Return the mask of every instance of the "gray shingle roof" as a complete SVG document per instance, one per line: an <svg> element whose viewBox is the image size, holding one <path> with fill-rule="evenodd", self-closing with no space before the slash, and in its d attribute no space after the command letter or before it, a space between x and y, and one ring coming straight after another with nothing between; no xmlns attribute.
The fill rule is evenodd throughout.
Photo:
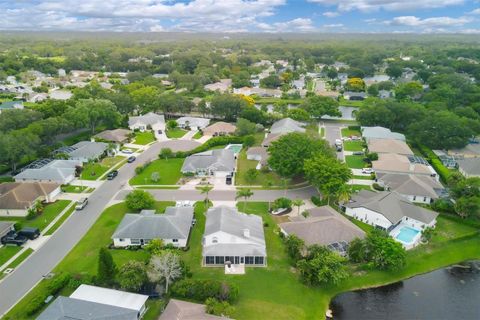
<svg viewBox="0 0 480 320"><path fill-rule="evenodd" d="M204 236L208 236L217 232L221 232L232 235L231 240L227 242L214 244L203 247L203 255L240 255L247 255L266 256L266 251L262 217L241 213L235 208L224 206L217 206L209 209L206 214L207 217ZM245 229L249 231L249 237L245 237L244 233ZM237 242L238 238L242 240L242 243Z"/></svg>
<svg viewBox="0 0 480 320"><path fill-rule="evenodd" d="M160 316L159 320L205 320L224 319L228 319L228 318L207 314L205 305L188 302L175 299L171 299L168 304L164 311Z"/></svg>
<svg viewBox="0 0 480 320"><path fill-rule="evenodd" d="M108 148L108 144L103 142L81 141L65 149L67 154L72 158L80 158L95 159L100 157Z"/></svg>
<svg viewBox="0 0 480 320"><path fill-rule="evenodd" d="M159 115L155 113L151 112L147 113L147 114L139 116L134 116L130 117L128 122L130 127L138 123L141 123L147 125L153 125L159 123L165 123L165 120L164 115Z"/></svg>
<svg viewBox="0 0 480 320"><path fill-rule="evenodd" d="M177 119L177 123L183 125L185 125L188 121L189 126L194 127L198 127L202 128L207 127L210 122L210 119L197 117L182 117Z"/></svg>
<svg viewBox="0 0 480 320"><path fill-rule="evenodd" d="M362 136L368 140L371 139L395 139L399 140L404 141L406 140L404 135L396 132L392 132L390 129L378 126L374 127L362 127Z"/></svg>
<svg viewBox="0 0 480 320"><path fill-rule="evenodd" d="M406 195L425 196L435 199L439 197L439 193L444 189L440 182L429 176L397 174L386 174L378 173L377 176L378 180L386 186L388 186L391 191L395 191L400 194Z"/></svg>
<svg viewBox="0 0 480 320"><path fill-rule="evenodd" d="M186 158L181 170L183 172L194 172L198 170L228 171L235 171L235 159L234 154L231 150L227 149L214 149L216 150L211 150L200 153L194 154Z"/></svg>
<svg viewBox="0 0 480 320"><path fill-rule="evenodd" d="M55 301L50 304L40 315L36 320L137 320L137 311L129 309L103 304L76 299L60 296Z"/></svg>
<svg viewBox="0 0 480 320"><path fill-rule="evenodd" d="M363 207L381 214L393 224L395 224L400 221L403 217L408 217L424 223L428 224L435 220L438 215L438 213L415 205L394 192L375 192L363 190L353 196L350 203L346 204L346 207L353 208L358 208Z"/></svg>
<svg viewBox="0 0 480 320"><path fill-rule="evenodd" d="M48 180L52 181L61 182L67 177L75 174L76 166L81 166L81 162L74 160L55 160L38 169L28 169L23 171L14 177L17 180Z"/></svg>
<svg viewBox="0 0 480 320"><path fill-rule="evenodd" d="M301 122L296 121L290 118L284 118L274 123L271 128L270 131L271 134L286 133L296 132L300 132L302 133L306 131L307 130L303 127L306 125Z"/></svg>
<svg viewBox="0 0 480 320"><path fill-rule="evenodd" d="M457 160L458 167L468 175L471 176L476 176L480 175L480 158L467 158L465 159Z"/></svg>
<svg viewBox="0 0 480 320"><path fill-rule="evenodd" d="M139 214L126 214L112 236L112 239L124 238L131 239L184 239L188 238L193 218L193 207L168 207L163 214L157 214L152 210L144 210Z"/></svg>

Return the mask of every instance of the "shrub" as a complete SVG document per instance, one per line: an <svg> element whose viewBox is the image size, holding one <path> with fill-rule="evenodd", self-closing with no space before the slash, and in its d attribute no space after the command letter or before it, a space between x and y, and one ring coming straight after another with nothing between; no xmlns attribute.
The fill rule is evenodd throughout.
<svg viewBox="0 0 480 320"><path fill-rule="evenodd" d="M149 192L142 190L137 189L129 193L126 197L126 204L128 208L135 211L139 211L145 209L149 209L153 207L155 203L155 199L153 197Z"/></svg>
<svg viewBox="0 0 480 320"><path fill-rule="evenodd" d="M317 206L322 206L323 204L322 200L318 197L316 196L312 196L311 199L312 203Z"/></svg>
<svg viewBox="0 0 480 320"><path fill-rule="evenodd" d="M171 288L171 294L176 297L190 299L200 302L204 302L207 298L214 298L223 301L227 301L231 303L235 302L238 298L238 286L217 280L203 279L184 279L174 283Z"/></svg>
<svg viewBox="0 0 480 320"><path fill-rule="evenodd" d="M185 152L185 156L187 156L198 153L206 151L212 148L213 147L224 145L233 144L243 144L244 140L244 137L232 136L217 136L219 137L214 137L208 140L207 142L200 146L190 151Z"/></svg>
<svg viewBox="0 0 480 320"><path fill-rule="evenodd" d="M284 197L282 197L277 199L276 199L273 204L272 207L274 210L279 209L291 209L292 205L292 200L289 199Z"/></svg>
<svg viewBox="0 0 480 320"><path fill-rule="evenodd" d="M372 187L374 187L372 188L378 191L384 191L385 189L385 188L377 183L373 183Z"/></svg>
<svg viewBox="0 0 480 320"><path fill-rule="evenodd" d="M235 309L234 307L230 305L227 301L218 301L217 299L213 298L209 298L205 301L206 309L207 313L219 316L225 316L229 317L230 316L234 313Z"/></svg>
<svg viewBox="0 0 480 320"><path fill-rule="evenodd" d="M137 175L142 173L145 169L145 165L140 165L135 168L135 172Z"/></svg>
<svg viewBox="0 0 480 320"><path fill-rule="evenodd" d="M36 218L37 217L37 213L33 208L29 208L31 209L28 209L26 217L27 220L32 220Z"/></svg>
<svg viewBox="0 0 480 320"><path fill-rule="evenodd" d="M373 152L374 153L369 153L367 154L367 158L371 161L375 161L379 159L377 158L379 158L377 153Z"/></svg>

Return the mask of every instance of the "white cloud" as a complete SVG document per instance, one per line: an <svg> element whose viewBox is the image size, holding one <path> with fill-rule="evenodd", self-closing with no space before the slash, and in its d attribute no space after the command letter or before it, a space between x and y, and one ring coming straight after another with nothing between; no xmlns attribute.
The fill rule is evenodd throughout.
<svg viewBox="0 0 480 320"><path fill-rule="evenodd" d="M325 28L339 28L344 26L343 24L339 23L337 24L326 24L322 26Z"/></svg>
<svg viewBox="0 0 480 320"><path fill-rule="evenodd" d="M268 32L311 32L316 31L315 27L312 20L308 18L297 18L292 20L283 22L279 22L270 24L264 23L257 23L256 25L261 31Z"/></svg>
<svg viewBox="0 0 480 320"><path fill-rule="evenodd" d="M472 21L472 19L465 17L454 18L450 17L437 17L422 19L415 16L399 16L401 17L396 17L389 21L386 21L385 24L397 26L422 27L426 27L430 28L435 27L444 27L461 26L466 24Z"/></svg>
<svg viewBox="0 0 480 320"><path fill-rule="evenodd" d="M322 15L326 17L331 18L337 17L341 14L339 12L331 11L327 11L328 12L324 12Z"/></svg>
<svg viewBox="0 0 480 320"><path fill-rule="evenodd" d="M476 8L478 9L475 9L468 13L471 14L476 15L480 15L480 8Z"/></svg>
<svg viewBox="0 0 480 320"><path fill-rule="evenodd" d="M391 11L415 10L424 9L440 8L453 5L463 4L465 0L307 0L310 2L330 6L335 6L340 11L347 11L358 10L366 12L376 11L381 9Z"/></svg>

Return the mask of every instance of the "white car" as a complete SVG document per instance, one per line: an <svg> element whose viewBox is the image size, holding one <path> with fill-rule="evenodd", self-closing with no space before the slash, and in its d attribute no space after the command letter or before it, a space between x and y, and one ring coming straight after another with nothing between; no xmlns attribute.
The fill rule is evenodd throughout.
<svg viewBox="0 0 480 320"><path fill-rule="evenodd" d="M83 199L78 200L75 208L77 209L75 210L82 210L88 203L88 199L86 198L81 198Z"/></svg>
<svg viewBox="0 0 480 320"><path fill-rule="evenodd" d="M121 151L123 152L121 153L128 154L133 154L133 150L129 149L125 149Z"/></svg>
<svg viewBox="0 0 480 320"><path fill-rule="evenodd" d="M374 170L371 168L363 168L362 171L363 174L370 174L374 173Z"/></svg>

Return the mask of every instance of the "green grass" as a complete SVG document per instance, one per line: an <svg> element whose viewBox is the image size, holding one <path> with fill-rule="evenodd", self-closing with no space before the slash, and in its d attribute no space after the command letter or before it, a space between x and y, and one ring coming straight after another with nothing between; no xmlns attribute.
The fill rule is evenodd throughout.
<svg viewBox="0 0 480 320"><path fill-rule="evenodd" d="M353 179L362 180L374 180L374 176L372 175L365 176L363 175L355 175L354 174Z"/></svg>
<svg viewBox="0 0 480 320"><path fill-rule="evenodd" d="M183 137L187 132L187 131L180 128L173 128L175 129L170 129L166 130L166 134L168 138L178 139L179 138Z"/></svg>
<svg viewBox="0 0 480 320"><path fill-rule="evenodd" d="M62 185L61 188L62 192L71 193L82 193L83 191L87 189L87 187L85 186L67 185Z"/></svg>
<svg viewBox="0 0 480 320"><path fill-rule="evenodd" d="M181 177L181 173L180 171L183 164L184 160L183 158L173 158L171 159L159 159L152 162L143 170L143 172L130 179L129 183L132 185L175 185ZM160 177L158 181L154 182L150 179L153 172L158 172Z"/></svg>
<svg viewBox="0 0 480 320"><path fill-rule="evenodd" d="M5 176L4 177L0 177L0 183L12 182L15 180L11 177ZM6 168L8 168L7 170L8 172L9 167Z"/></svg>
<svg viewBox="0 0 480 320"><path fill-rule="evenodd" d="M97 180L107 171L114 166L127 159L123 156L116 156L114 157L107 157L103 159L99 162L88 163L84 165L81 175L81 179L86 180Z"/></svg>
<svg viewBox="0 0 480 320"><path fill-rule="evenodd" d="M23 252L11 263L6 267L9 268L15 268L19 265L25 260L27 259L30 254L34 252L34 250L30 248L28 248Z"/></svg>
<svg viewBox="0 0 480 320"><path fill-rule="evenodd" d="M146 145L156 140L154 133L151 131L146 131L144 132L135 132L135 136L133 144L142 145Z"/></svg>
<svg viewBox="0 0 480 320"><path fill-rule="evenodd" d="M285 99L270 97L261 98L263 97L258 97L256 98L255 99L255 103L260 104L273 104L281 102L279 103L295 104L299 104L303 103L304 99Z"/></svg>
<svg viewBox="0 0 480 320"><path fill-rule="evenodd" d="M73 206L59 218L51 228L49 228L45 234L46 235L50 235L54 233L67 219L75 210L75 206L73 205Z"/></svg>
<svg viewBox="0 0 480 320"><path fill-rule="evenodd" d="M325 129L323 126L320 130L320 138L324 138L325 136Z"/></svg>
<svg viewBox="0 0 480 320"><path fill-rule="evenodd" d="M22 247L18 246L4 246L0 248L0 266L4 264L22 249Z"/></svg>
<svg viewBox="0 0 480 320"><path fill-rule="evenodd" d="M320 138L319 130L318 125L317 123L311 123L306 126L306 134L310 136L312 138L316 139Z"/></svg>
<svg viewBox="0 0 480 320"><path fill-rule="evenodd" d="M353 191L356 192L362 190L372 190L371 186L365 185L353 185L351 186Z"/></svg>
<svg viewBox="0 0 480 320"><path fill-rule="evenodd" d="M138 187L138 189L151 190L159 189L176 190L180 188L180 186L146 186L142 187Z"/></svg>
<svg viewBox="0 0 480 320"><path fill-rule="evenodd" d="M347 151L363 151L364 149L364 145L363 141L344 141L343 144L344 150Z"/></svg>
<svg viewBox="0 0 480 320"><path fill-rule="evenodd" d="M347 137L354 136L361 137L361 132L357 130L352 130L348 128L342 128L341 131L342 137Z"/></svg>
<svg viewBox="0 0 480 320"><path fill-rule="evenodd" d="M282 186L283 184L282 179L275 173L271 171L267 172L262 172L261 170L257 170L258 174L256 178L253 182L248 182L245 178L245 173L250 169L255 169L259 161L251 160L247 159L246 151L242 150L238 155L237 164L237 171L235 175L235 185L252 185L269 186Z"/></svg>
<svg viewBox="0 0 480 320"><path fill-rule="evenodd" d="M364 157L364 156L347 155L346 157L345 155L345 161L347 165L351 168L356 169L362 169L362 168L366 167L366 163L363 161Z"/></svg>
<svg viewBox="0 0 480 320"><path fill-rule="evenodd" d="M203 133L199 131L193 136L193 139L200 139L203 135Z"/></svg>
<svg viewBox="0 0 480 320"><path fill-rule="evenodd" d="M347 100L342 97L339 97L339 105L342 106L359 107L359 108L364 106L364 101L353 101Z"/></svg>
<svg viewBox="0 0 480 320"><path fill-rule="evenodd" d="M38 228L42 230L50 224L50 222L56 218L68 205L72 201L68 200L59 200L55 202L47 205L46 205L42 214L34 219L32 220L26 220L22 223L23 227L34 227Z"/></svg>

